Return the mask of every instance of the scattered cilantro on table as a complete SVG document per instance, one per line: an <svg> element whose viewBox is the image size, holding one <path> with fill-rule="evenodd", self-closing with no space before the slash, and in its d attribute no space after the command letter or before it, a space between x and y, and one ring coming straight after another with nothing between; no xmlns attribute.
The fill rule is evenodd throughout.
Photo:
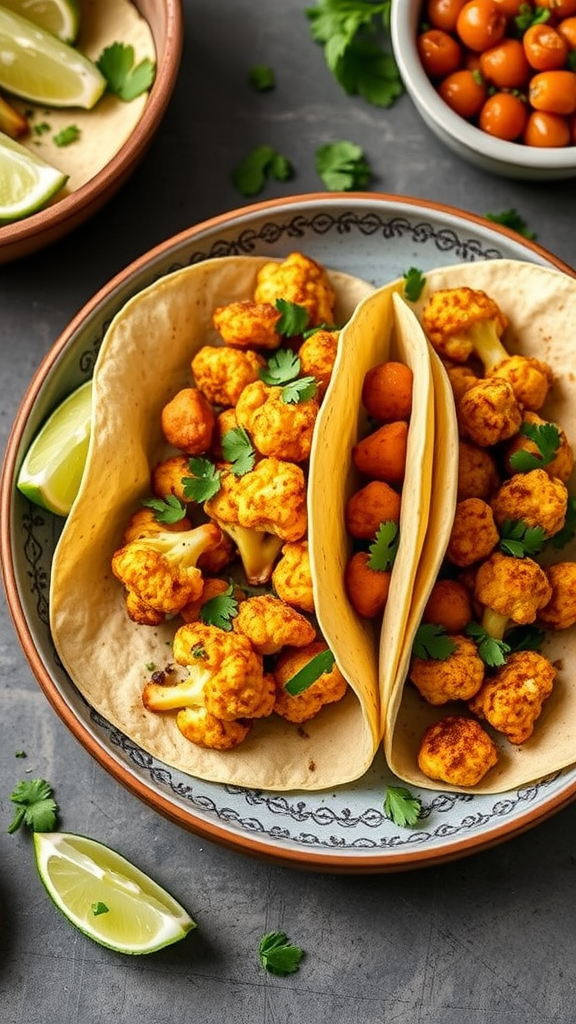
<svg viewBox="0 0 576 1024"><path fill-rule="evenodd" d="M293 176L294 172L291 162L271 146L265 144L258 146L249 153L232 172L232 183L242 195L250 197L257 194L263 190L267 181L271 179L281 182L289 181Z"/></svg>
<svg viewBox="0 0 576 1024"><path fill-rule="evenodd" d="M364 190L372 178L372 171L361 147L349 140L338 140L321 145L315 152L315 166L318 174L328 191L341 191Z"/></svg>
<svg viewBox="0 0 576 1024"><path fill-rule="evenodd" d="M61 148L68 146L79 139L81 135L81 130L77 125L71 124L63 129L53 136L53 141L55 145Z"/></svg>
<svg viewBox="0 0 576 1024"><path fill-rule="evenodd" d="M305 954L303 949L291 943L285 932L276 931L265 934L260 940L258 949L260 961L265 970L275 975L284 976L297 971Z"/></svg>
<svg viewBox="0 0 576 1024"><path fill-rule="evenodd" d="M536 233L529 229L525 221L515 209L511 208L500 213L485 213L486 219L511 229L522 235L529 240L536 240Z"/></svg>
<svg viewBox="0 0 576 1024"><path fill-rule="evenodd" d="M249 82L253 89L260 92L264 92L273 90L276 84L274 71L269 65L254 65L249 71Z"/></svg>
<svg viewBox="0 0 576 1024"><path fill-rule="evenodd" d="M106 80L108 91L115 95L125 102L129 102L148 90L154 82L156 68L154 62L147 58L143 58L139 63L135 65L135 55L133 46L115 42L103 50L96 62L97 67Z"/></svg>
<svg viewBox="0 0 576 1024"><path fill-rule="evenodd" d="M18 784L9 798L16 806L14 817L7 830L12 835L22 824L26 824L32 831L52 831L56 825L58 808L53 796L51 786L45 780L36 779L22 781Z"/></svg>
<svg viewBox="0 0 576 1024"><path fill-rule="evenodd" d="M421 801L416 797L405 787L397 787L387 786L384 802L384 812L386 817L401 827L410 827L416 824L420 816L422 809Z"/></svg>

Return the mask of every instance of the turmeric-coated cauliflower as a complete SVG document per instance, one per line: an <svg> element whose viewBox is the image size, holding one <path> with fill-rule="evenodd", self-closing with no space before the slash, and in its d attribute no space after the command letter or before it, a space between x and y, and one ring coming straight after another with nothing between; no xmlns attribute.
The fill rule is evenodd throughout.
<svg viewBox="0 0 576 1024"><path fill-rule="evenodd" d="M257 302L274 304L280 299L302 306L307 310L309 317L308 327L333 324L336 297L327 273L320 265L310 258L298 252L293 252L280 262L271 262L264 265L257 274L257 283L253 298Z"/></svg>
<svg viewBox="0 0 576 1024"><path fill-rule="evenodd" d="M448 558L454 565L464 568L490 555L498 544L500 537L490 505L480 498L470 497L457 502L450 536L446 553Z"/></svg>
<svg viewBox="0 0 576 1024"><path fill-rule="evenodd" d="M553 382L553 375L551 367L543 361L535 358L521 355L510 355L494 365L487 371L486 376L502 378L510 383L518 400L525 410L538 411L544 403Z"/></svg>
<svg viewBox="0 0 576 1024"><path fill-rule="evenodd" d="M470 709L481 718L486 720L494 729L505 734L512 744L522 744L532 736L535 722L541 713L543 704L551 693L557 672L551 662L539 652L527 650L510 654L505 664L496 670L493 675L487 678L479 691L469 703Z"/></svg>
<svg viewBox="0 0 576 1024"><path fill-rule="evenodd" d="M491 447L508 439L518 432L522 422L522 409L511 386L507 381L497 378L481 378L462 395L457 405L457 416L459 428L462 437L482 447Z"/></svg>
<svg viewBox="0 0 576 1024"><path fill-rule="evenodd" d="M490 501L495 521L500 529L506 521L516 522L520 521L530 527L540 527L548 537L553 536L564 526L568 504L568 492L565 484L560 479L551 479L544 469L535 469L525 473L517 473L503 482Z"/></svg>
<svg viewBox="0 0 576 1024"><path fill-rule="evenodd" d="M475 786L498 761L498 750L493 740L476 720L460 716L449 716L430 725L426 730L422 738L418 754L418 764L421 770L428 778L463 788Z"/></svg>
<svg viewBox="0 0 576 1024"><path fill-rule="evenodd" d="M237 423L248 431L255 447L262 455L294 462L302 462L307 460L310 454L314 429L318 412L318 401L316 397L293 403L284 400L282 387L270 386L259 380L246 386L239 398L235 408Z"/></svg>
<svg viewBox="0 0 576 1024"><path fill-rule="evenodd" d="M273 673L276 685L276 698L273 711L290 722L300 723L315 717L325 705L342 700L349 686L335 663L329 671L324 672L306 689L293 697L285 688L287 683L315 657L328 649L325 641L317 640L302 648L285 648L280 654L274 665Z"/></svg>
<svg viewBox="0 0 576 1024"><path fill-rule="evenodd" d="M211 404L198 388L182 388L161 410L161 428L168 443L190 455L199 455L209 450L215 425L215 414Z"/></svg>
<svg viewBox="0 0 576 1024"><path fill-rule="evenodd" d="M408 676L421 695L429 704L440 705L452 700L469 700L480 688L484 679L485 667L474 641L464 635L452 635L448 638L454 643L454 649L448 657L442 660L430 658L424 659L417 657L412 658Z"/></svg>
<svg viewBox="0 0 576 1024"><path fill-rule="evenodd" d="M432 345L441 357L460 363L465 363L475 354L482 362L485 369L507 357L508 353L500 340L507 326L507 318L495 301L482 290L462 286L455 288L439 289L432 293L422 315L422 325Z"/></svg>
<svg viewBox="0 0 576 1024"><path fill-rule="evenodd" d="M272 350L278 348L282 339L277 330L277 326L282 314L275 306L273 302L248 300L234 302L216 309L213 314L213 323L226 345L235 347Z"/></svg>
<svg viewBox="0 0 576 1024"><path fill-rule="evenodd" d="M556 630L568 628L576 623L576 563L571 561L560 561L544 568L545 573L552 590L550 599L538 612L538 620L547 627Z"/></svg>
<svg viewBox="0 0 576 1024"><path fill-rule="evenodd" d="M262 655L276 654L285 646L303 647L313 642L316 637L316 629L305 616L272 594L263 594L246 598L239 606L238 612L233 621L233 629L247 637L257 652Z"/></svg>
<svg viewBox="0 0 576 1024"><path fill-rule="evenodd" d="M169 457L156 464L153 468L151 474L151 488L154 495L160 498L166 498L169 494L177 497L182 503L186 503L185 488L184 482L185 478L190 476L189 459L186 455L178 454Z"/></svg>
<svg viewBox="0 0 576 1024"><path fill-rule="evenodd" d="M203 345L192 359L191 367L196 385L210 403L216 406L229 407L235 406L243 390L246 386L259 378L260 371L266 364L264 358L252 350L244 350L221 346Z"/></svg>
<svg viewBox="0 0 576 1024"><path fill-rule="evenodd" d="M252 720L240 720L224 721L209 712L204 705L182 708L176 715L176 724L179 730L186 739L200 747L224 751L234 749L246 738L252 727Z"/></svg>
<svg viewBox="0 0 576 1024"><path fill-rule="evenodd" d="M312 574L311 569L308 543L306 539L285 543L281 549L281 556L275 566L271 578L273 588L275 592L284 602L305 612L314 613L315 609Z"/></svg>
<svg viewBox="0 0 576 1024"><path fill-rule="evenodd" d="M122 534L122 545L134 540L139 540L145 537L168 532L185 532L193 527L187 516L175 523L161 523L157 518L155 512L151 507L145 506L133 513Z"/></svg>
<svg viewBox="0 0 576 1024"><path fill-rule="evenodd" d="M482 625L491 636L501 640L508 625L534 623L538 613L550 600L552 589L544 571L538 563L529 557L518 558L495 551L488 559L481 563L475 575L474 590L474 597L483 606Z"/></svg>
<svg viewBox="0 0 576 1024"><path fill-rule="evenodd" d="M500 484L500 477L497 463L493 454L489 449L461 439L459 443L458 458L458 471L457 494L458 500L474 497L488 500Z"/></svg>
<svg viewBox="0 0 576 1024"><path fill-rule="evenodd" d="M301 375L314 377L318 384L318 393L320 400L325 393L331 378L338 350L339 332L335 330L319 329L310 334L303 342L298 351L301 365Z"/></svg>

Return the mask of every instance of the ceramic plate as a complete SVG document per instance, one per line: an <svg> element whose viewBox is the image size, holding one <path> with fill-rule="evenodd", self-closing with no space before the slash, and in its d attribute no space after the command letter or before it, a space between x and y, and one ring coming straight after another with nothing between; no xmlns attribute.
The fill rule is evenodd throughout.
<svg viewBox="0 0 576 1024"><path fill-rule="evenodd" d="M22 646L44 694L75 736L101 765L147 804L189 830L242 851L303 868L343 872L382 872L408 869L460 857L513 836L556 812L576 797L576 766L520 790L489 796L420 791L423 813L416 828L398 828L383 815L385 786L397 783L380 755L368 774L355 784L320 793L271 793L198 781L152 758L88 706L58 662L48 628L48 596L51 559L62 522L28 503L13 487L19 462L38 427L57 402L91 374L101 341L111 319L129 297L166 273L210 257L253 254L280 257L299 249L327 266L361 276L378 286L413 267L423 270L459 262L503 258L527 260L572 274L571 269L540 248L473 215L423 201L371 194L353 195L321 194L257 204L198 225L161 244L118 275L87 304L53 346L25 396L10 439L2 482L2 556L8 600Z"/></svg>

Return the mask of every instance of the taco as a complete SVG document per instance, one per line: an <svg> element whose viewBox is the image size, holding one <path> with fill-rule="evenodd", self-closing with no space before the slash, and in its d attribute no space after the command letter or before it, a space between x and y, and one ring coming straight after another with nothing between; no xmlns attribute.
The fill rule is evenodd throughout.
<svg viewBox="0 0 576 1024"><path fill-rule="evenodd" d="M541 650L555 677L550 695L546 695L531 735L524 742L495 730L480 712L480 723L495 745L498 761L471 787L431 779L418 767L418 753L425 730L453 715L475 718L463 702L431 705L408 680L414 637L448 545L452 527L449 510L451 501L443 489L447 473L453 479L458 466L459 442L453 390L442 367L435 373L437 434L445 434L435 459L429 529L416 573L409 618L392 690L385 707L386 725L384 741L385 754L391 770L405 782L422 787L481 793L494 793L513 790L558 771L576 761L576 708L570 674L576 642L576 625L549 629L544 608L540 624L546 635ZM552 369L553 383L537 416L561 428L572 451L576 445L576 380L571 370L576 281L558 271L518 261L500 260L446 267L426 274L425 291L412 307L415 318L421 322L431 294L442 289L469 288L485 292L498 305L508 322L501 339L507 351L542 361ZM549 543L536 558L541 563L573 561L576 556L576 544L572 540L560 550L553 551ZM569 495L575 497L574 473L565 482ZM477 711L481 704L470 701L470 708Z"/></svg>
<svg viewBox="0 0 576 1024"><path fill-rule="evenodd" d="M347 636L336 630L338 594L331 592L321 572L314 582L324 637L350 685L346 696L300 727L273 715L257 720L241 746L225 751L205 749L186 740L167 716L148 712L141 701L149 664L164 665L176 625L167 619L154 626L143 626L127 617L122 588L110 568L128 518L149 493L151 467L163 456L166 441L160 429L160 412L173 395L190 381L190 361L202 345L219 343L211 315L222 303L240 302L253 294L258 272L269 260L257 257L223 257L173 272L139 293L124 306L109 327L99 354L93 380L93 425L91 445L79 494L66 522L54 556L51 579L50 616L52 634L59 657L85 699L102 716L159 760L197 777L229 784L277 790L324 788L357 779L368 769L379 747L380 733L377 667L362 647L358 667L350 661ZM308 497L312 526L310 545L313 549L331 529L330 510L338 484L332 460L322 459L324 426L315 432L316 455L312 456ZM329 275L337 296L336 323L346 322L362 299L374 289L363 281L335 272ZM391 311L379 334L386 345L392 322ZM331 545L326 557L335 557Z"/></svg>

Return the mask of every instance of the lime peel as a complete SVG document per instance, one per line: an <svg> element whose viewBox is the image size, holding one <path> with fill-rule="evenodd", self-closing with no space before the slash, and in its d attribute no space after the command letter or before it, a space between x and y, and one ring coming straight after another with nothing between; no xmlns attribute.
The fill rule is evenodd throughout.
<svg viewBox="0 0 576 1024"><path fill-rule="evenodd" d="M2 6L31 21L36 25L50 32L64 42L71 44L76 40L80 25L80 10L78 0L2 0Z"/></svg>
<svg viewBox="0 0 576 1024"><path fill-rule="evenodd" d="M49 200L61 190L68 179L68 175L49 164L10 137L0 132L0 223L18 220L44 207Z"/></svg>

